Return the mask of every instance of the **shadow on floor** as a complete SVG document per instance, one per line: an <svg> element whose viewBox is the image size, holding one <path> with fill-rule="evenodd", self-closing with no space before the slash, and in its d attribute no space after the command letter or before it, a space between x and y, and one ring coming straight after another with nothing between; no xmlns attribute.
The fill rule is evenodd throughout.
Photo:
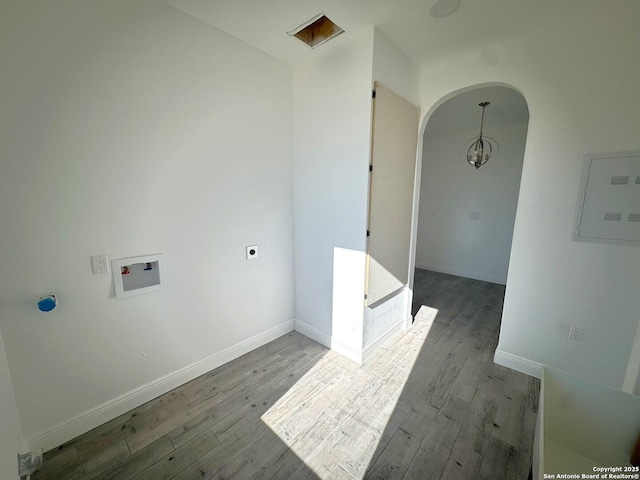
<svg viewBox="0 0 640 480"><path fill-rule="evenodd" d="M239 479L412 479L427 480L514 479L526 478L530 468L539 386L539 381L492 363L498 338L504 286L418 270L415 283L416 315L413 327L396 335L361 367L294 331L212 371L45 454L44 469L32 476L33 480L90 479L150 480Z"/></svg>
<svg viewBox="0 0 640 480"><path fill-rule="evenodd" d="M492 363L498 340L505 286L417 269L415 277L414 304L414 327L408 332L418 338L407 344L401 364L411 366L395 407L364 477L370 479L526 479L530 472L540 381Z"/></svg>

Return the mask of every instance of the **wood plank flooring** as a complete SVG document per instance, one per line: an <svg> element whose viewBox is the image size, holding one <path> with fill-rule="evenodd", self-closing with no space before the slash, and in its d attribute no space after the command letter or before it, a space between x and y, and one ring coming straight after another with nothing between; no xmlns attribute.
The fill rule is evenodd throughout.
<svg viewBox="0 0 640 480"><path fill-rule="evenodd" d="M92 479L148 480L239 479L418 479L423 480L526 479L530 469L540 381L492 363L499 332L504 286L482 282L417 269L414 293L414 326L396 336L361 367L296 332L291 333L182 386L45 454L44 468L32 476L33 480Z"/></svg>

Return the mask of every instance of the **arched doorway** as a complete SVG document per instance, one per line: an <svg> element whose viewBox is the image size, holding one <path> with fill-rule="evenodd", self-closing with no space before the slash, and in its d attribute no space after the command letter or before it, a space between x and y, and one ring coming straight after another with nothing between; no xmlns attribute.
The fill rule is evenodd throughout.
<svg viewBox="0 0 640 480"><path fill-rule="evenodd" d="M526 100L517 90L503 85L473 87L450 95L428 114L422 133L421 165L417 168L414 210L414 241L412 251L415 268L506 285L508 268L523 162L529 115ZM499 147L486 164L477 170L466 161L466 154L470 139L478 136L482 113L481 102L491 102L486 108L484 120L484 134L495 139ZM415 276L410 286L414 292L413 315L420 306L419 293L414 287Z"/></svg>

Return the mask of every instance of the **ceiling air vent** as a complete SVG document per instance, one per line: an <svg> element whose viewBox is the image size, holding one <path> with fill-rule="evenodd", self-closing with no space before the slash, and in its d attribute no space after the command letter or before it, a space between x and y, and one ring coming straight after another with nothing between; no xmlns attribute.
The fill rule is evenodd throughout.
<svg viewBox="0 0 640 480"><path fill-rule="evenodd" d="M636 176L635 184L638 185L640 184L640 175L638 176Z"/></svg>
<svg viewBox="0 0 640 480"><path fill-rule="evenodd" d="M611 179L610 185L627 185L629 182L629 176L612 176Z"/></svg>
<svg viewBox="0 0 640 480"><path fill-rule="evenodd" d="M628 221L631 222L640 222L640 213L629 213L628 216Z"/></svg>
<svg viewBox="0 0 640 480"><path fill-rule="evenodd" d="M620 213L608 213L608 212L604 214L604 221L621 221L622 217L622 214Z"/></svg>
<svg viewBox="0 0 640 480"><path fill-rule="evenodd" d="M343 29L334 23L327 17L323 14L318 14L298 27L286 33L298 39L312 49L343 33Z"/></svg>

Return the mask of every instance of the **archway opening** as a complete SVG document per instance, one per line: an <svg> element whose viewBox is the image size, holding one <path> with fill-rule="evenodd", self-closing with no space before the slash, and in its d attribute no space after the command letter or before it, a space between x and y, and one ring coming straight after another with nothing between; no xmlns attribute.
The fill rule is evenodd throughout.
<svg viewBox="0 0 640 480"><path fill-rule="evenodd" d="M418 171L415 232L415 264L412 315L417 312L424 300L420 282L421 270L473 279L500 285L506 285L523 163L529 116L526 100L516 89L502 86L482 86L467 90L443 101L428 118L422 137L422 164ZM499 151L493 153L487 163L477 170L467 162L467 150L470 140L479 136L483 102L489 102L484 115L483 133L497 140Z"/></svg>

